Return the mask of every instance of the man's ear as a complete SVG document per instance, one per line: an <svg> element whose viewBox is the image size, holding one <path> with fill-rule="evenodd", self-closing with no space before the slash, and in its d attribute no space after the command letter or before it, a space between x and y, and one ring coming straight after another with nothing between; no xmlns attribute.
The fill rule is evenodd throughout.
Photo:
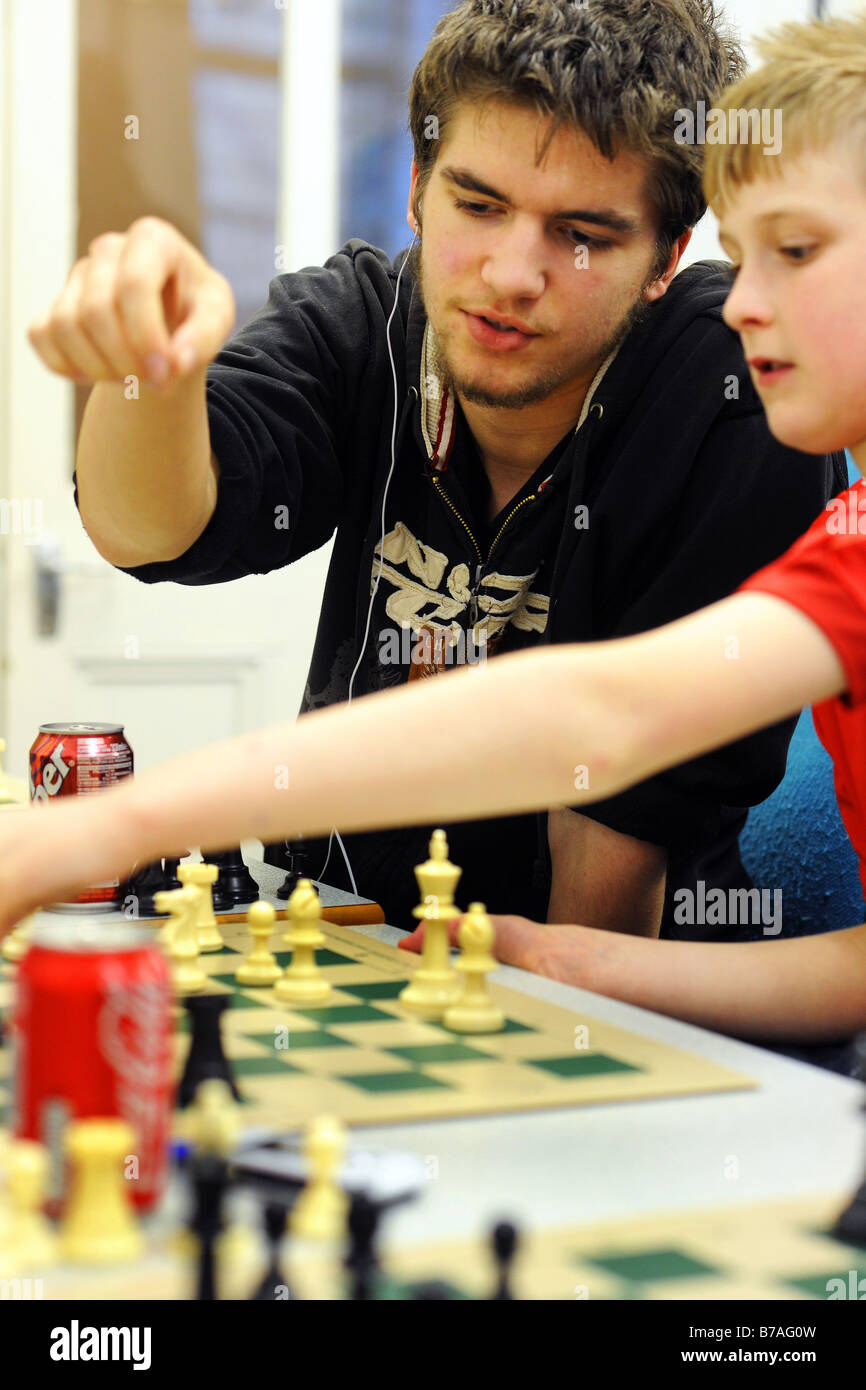
<svg viewBox="0 0 866 1390"><path fill-rule="evenodd" d="M690 228L679 237L673 245L668 265L663 274L652 282L644 291L644 297L647 302L653 302L663 297L675 275L682 257L692 238L694 228Z"/></svg>
<svg viewBox="0 0 866 1390"><path fill-rule="evenodd" d="M416 234L420 234L420 226L417 221L415 204L419 173L417 162L413 157L411 169L411 175L407 214L407 222L411 231Z"/></svg>

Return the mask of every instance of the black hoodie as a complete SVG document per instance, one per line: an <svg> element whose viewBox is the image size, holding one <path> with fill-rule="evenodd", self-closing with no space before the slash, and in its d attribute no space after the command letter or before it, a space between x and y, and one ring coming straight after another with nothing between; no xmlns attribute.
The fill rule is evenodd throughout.
<svg viewBox="0 0 866 1390"><path fill-rule="evenodd" d="M207 401L212 446L221 468L217 509L200 539L181 558L125 571L146 583L212 584L279 569L336 537L302 712L346 700L367 625L371 591L381 569L369 636L354 682L354 697L416 677L423 650L399 635L450 628L458 644L447 659L482 659L485 623L492 655L532 645L617 638L656 628L731 594L745 578L783 553L848 481L843 455L823 459L781 447L770 434L738 340L720 316L732 277L723 262L697 262L676 276L600 372L588 396L578 428L570 431L491 526L485 525L489 486L465 416L449 392L410 265L404 270L390 332L397 391L385 336L404 252L393 265L383 251L355 238L325 264L274 278L267 304L227 343L207 372ZM662 934L711 938L714 928L678 927L672 921L672 893L702 878L709 887L749 886L736 845L747 807L766 799L781 779L794 721L787 721L602 801L574 809L624 834L668 848L668 883ZM544 920L550 881L545 815L515 817L447 826L452 859L464 868L457 899ZM418 890L411 870L426 857L431 826L343 837L360 893L381 902L390 923L410 928ZM309 843L305 873L347 887L343 857L335 846L324 874L327 839ZM426 771L450 752L432 727L428 747L417 750L418 799L423 806ZM390 481L382 555L382 498L392 461L392 433L397 461ZM541 688L525 720L545 719L545 694ZM514 761L522 757L520 728L514 728ZM483 711L467 710L483 738ZM376 769L370 768L370 797L377 798Z"/></svg>

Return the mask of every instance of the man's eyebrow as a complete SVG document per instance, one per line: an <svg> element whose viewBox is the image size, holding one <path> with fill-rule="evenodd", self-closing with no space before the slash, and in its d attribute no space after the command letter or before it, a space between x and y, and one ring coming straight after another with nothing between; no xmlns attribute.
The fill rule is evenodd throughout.
<svg viewBox="0 0 866 1390"><path fill-rule="evenodd" d="M557 212L551 215L555 220L584 222L603 227L627 235L637 235L641 229L639 220L626 216L611 209L594 209L584 208ZM512 207L509 198L486 183L467 169L447 166L441 169L441 176L466 191L477 193Z"/></svg>

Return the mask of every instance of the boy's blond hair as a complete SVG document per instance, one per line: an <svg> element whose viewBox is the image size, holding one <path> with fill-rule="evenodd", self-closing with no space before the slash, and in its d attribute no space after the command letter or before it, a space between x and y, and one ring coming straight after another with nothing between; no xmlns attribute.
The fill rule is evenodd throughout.
<svg viewBox="0 0 866 1390"><path fill-rule="evenodd" d="M766 154L762 142L747 142L707 145L703 185L706 201L717 215L739 186L766 174L779 173L785 156L794 158L851 138L859 142L866 176L866 10L853 17L785 24L755 43L764 63L718 95L715 106L726 113L732 110L782 111L782 149L779 157Z"/></svg>

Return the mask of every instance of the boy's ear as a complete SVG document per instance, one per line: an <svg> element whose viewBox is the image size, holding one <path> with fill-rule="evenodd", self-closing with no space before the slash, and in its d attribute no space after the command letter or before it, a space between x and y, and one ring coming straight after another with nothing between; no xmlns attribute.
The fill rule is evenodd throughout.
<svg viewBox="0 0 866 1390"><path fill-rule="evenodd" d="M690 228L677 239L672 248L668 265L663 274L651 283L644 291L644 298L649 302L653 302L663 297L676 273L681 259L693 236L694 228Z"/></svg>

